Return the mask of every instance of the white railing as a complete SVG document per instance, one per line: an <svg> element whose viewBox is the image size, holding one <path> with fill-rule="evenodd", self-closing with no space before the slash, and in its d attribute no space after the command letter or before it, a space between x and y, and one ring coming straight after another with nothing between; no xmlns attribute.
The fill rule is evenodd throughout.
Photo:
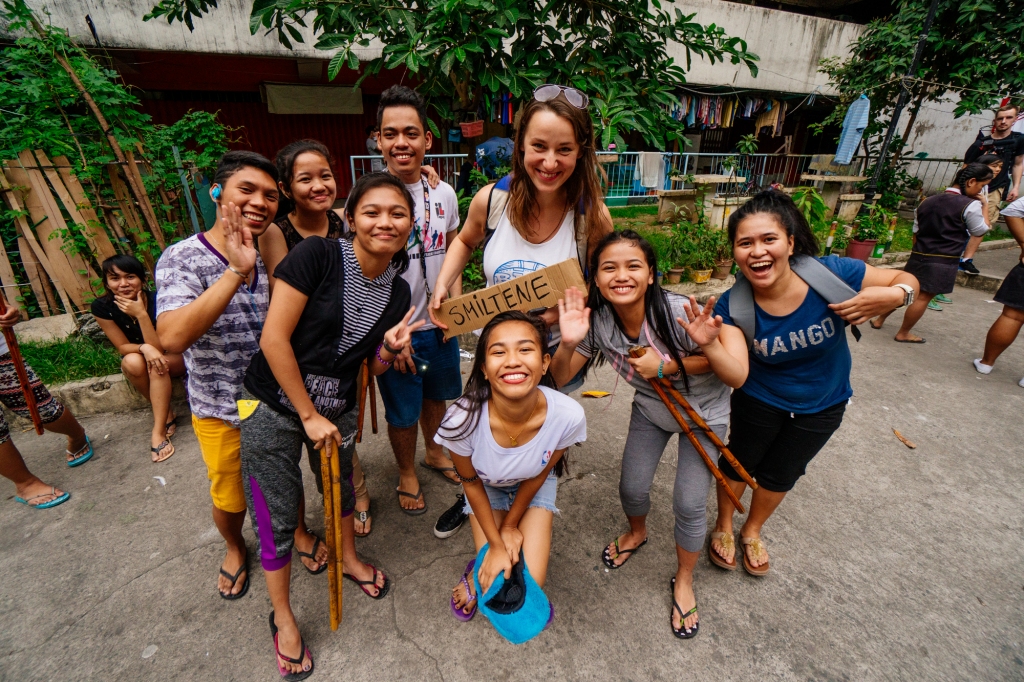
<svg viewBox="0 0 1024 682"><path fill-rule="evenodd" d="M460 168L470 157L466 154L429 154L424 157L424 164L433 166L443 180L454 187L458 183ZM363 174L383 170L385 165L382 156L350 156L350 163L351 176L353 185Z"/></svg>

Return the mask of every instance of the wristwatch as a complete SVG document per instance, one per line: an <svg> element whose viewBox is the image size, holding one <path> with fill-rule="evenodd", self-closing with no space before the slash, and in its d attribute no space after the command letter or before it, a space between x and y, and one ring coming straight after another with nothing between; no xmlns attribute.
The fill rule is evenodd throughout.
<svg viewBox="0 0 1024 682"><path fill-rule="evenodd" d="M899 307L905 307L911 305L914 301L915 292L911 286L903 283L898 283L891 286L904 290L904 296L903 303Z"/></svg>

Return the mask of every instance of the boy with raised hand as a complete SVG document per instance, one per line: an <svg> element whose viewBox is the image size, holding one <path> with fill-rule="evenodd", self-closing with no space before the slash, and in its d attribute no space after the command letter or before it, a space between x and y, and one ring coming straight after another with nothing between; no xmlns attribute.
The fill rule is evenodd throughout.
<svg viewBox="0 0 1024 682"><path fill-rule="evenodd" d="M458 201L454 189L443 181L433 188L420 176L424 158L433 141L427 122L426 105L421 95L406 86L392 86L382 94L378 110L379 144L388 172L402 179L414 199L415 221L407 246L410 262L409 268L402 276L409 284L416 313L410 322L425 321L425 326L412 334L412 351L407 345L392 368L377 378L384 404L389 437L400 471L397 492L401 510L412 515L425 514L426 506L414 466L418 429L423 431L426 455L422 465L439 473L452 483L458 483L451 460L433 439L446 409L446 401L458 398L462 390L459 347L456 339L444 342L443 333L433 325L427 313L427 307L449 244L456 234L459 224Z"/></svg>
<svg viewBox="0 0 1024 682"><path fill-rule="evenodd" d="M279 196L277 167L264 157L253 152L231 151L220 158L210 193L218 208L215 227L170 246L162 255L156 267L158 326L160 342L168 352L182 353L188 373L188 393L193 426L210 479L214 521L228 547L219 573L218 590L224 599L240 599L248 590L247 552L241 532L246 510L240 467L240 436L237 404L251 357L259 350L259 341L270 298L266 271L254 245L254 239L265 231L276 215ZM308 552L314 541L302 526L303 542L296 544Z"/></svg>

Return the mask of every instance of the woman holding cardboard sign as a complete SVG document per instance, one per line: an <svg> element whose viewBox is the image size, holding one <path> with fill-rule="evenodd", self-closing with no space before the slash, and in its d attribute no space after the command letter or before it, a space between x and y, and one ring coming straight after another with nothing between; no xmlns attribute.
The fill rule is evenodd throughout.
<svg viewBox="0 0 1024 682"><path fill-rule="evenodd" d="M473 198L465 225L449 248L433 293L430 314L438 328L448 328L435 314L478 246L484 249L483 267L488 287L576 257L585 272L589 254L600 239L612 230L611 216L604 204L595 149L593 125L588 110L589 97L575 88L548 84L535 89L532 101L526 104L515 137L511 175L483 188ZM553 351L560 339L557 308L548 308L542 317L551 326L546 345Z"/></svg>

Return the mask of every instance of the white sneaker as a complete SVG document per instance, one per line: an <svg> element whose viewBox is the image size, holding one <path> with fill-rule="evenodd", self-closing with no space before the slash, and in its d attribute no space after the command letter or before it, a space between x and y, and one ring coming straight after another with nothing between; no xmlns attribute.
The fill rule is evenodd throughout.
<svg viewBox="0 0 1024 682"><path fill-rule="evenodd" d="M1022 378L1017 384L1023 388L1024 388L1024 378Z"/></svg>
<svg viewBox="0 0 1024 682"><path fill-rule="evenodd" d="M990 374L993 368L993 366L983 364L980 359L975 359L973 362L975 368L980 374L986 375ZM1021 380L1024 381L1024 379ZM1024 386L1024 384L1021 385Z"/></svg>

